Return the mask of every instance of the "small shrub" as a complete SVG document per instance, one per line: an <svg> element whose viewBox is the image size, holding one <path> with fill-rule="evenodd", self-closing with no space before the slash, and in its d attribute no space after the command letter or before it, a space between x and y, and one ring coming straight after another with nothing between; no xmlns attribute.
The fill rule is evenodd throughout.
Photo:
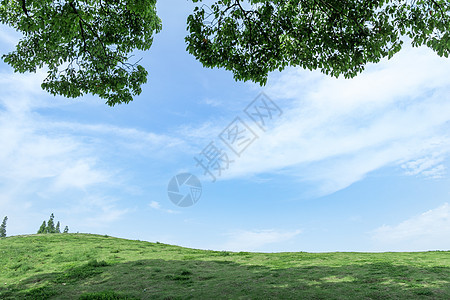
<svg viewBox="0 0 450 300"><path fill-rule="evenodd" d="M183 281L190 280L190 277L188 276L192 275L192 272L188 270L181 270L180 269L179 274L172 275L174 274L169 274L164 277L167 279L177 281Z"/></svg>
<svg viewBox="0 0 450 300"><path fill-rule="evenodd" d="M79 300L130 300L136 300L139 298L135 298L131 296L119 293L117 293L113 291L105 291L101 292L87 293L80 295Z"/></svg>
<svg viewBox="0 0 450 300"><path fill-rule="evenodd" d="M102 260L103 261L98 261L94 259L95 260L90 260L87 264L88 266L96 268L97 267L104 267L109 265L108 263Z"/></svg>
<svg viewBox="0 0 450 300"><path fill-rule="evenodd" d="M433 291L427 288L423 288L419 289L416 289L415 292L416 295L431 296L433 295Z"/></svg>
<svg viewBox="0 0 450 300"><path fill-rule="evenodd" d="M184 276L193 275L191 274L193 273L188 270L182 270L180 274L183 276Z"/></svg>
<svg viewBox="0 0 450 300"><path fill-rule="evenodd" d="M190 279L190 277L186 276L178 275L174 275L168 274L170 275L166 275L165 278L170 280L177 281L185 281Z"/></svg>
<svg viewBox="0 0 450 300"><path fill-rule="evenodd" d="M40 286L42 287L35 288L25 292L23 295L23 299L43 300L48 299L53 296L57 294L51 287L47 286Z"/></svg>
<svg viewBox="0 0 450 300"><path fill-rule="evenodd" d="M86 264L68 269L66 272L60 275L56 278L56 282L60 283L61 282L76 281L85 279L93 276L103 272L100 268L104 267L109 265L104 261L91 260Z"/></svg>

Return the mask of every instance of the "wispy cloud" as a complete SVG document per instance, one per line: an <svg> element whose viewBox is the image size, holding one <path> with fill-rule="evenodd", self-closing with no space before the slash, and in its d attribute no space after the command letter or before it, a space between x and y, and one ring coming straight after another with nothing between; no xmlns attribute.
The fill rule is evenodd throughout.
<svg viewBox="0 0 450 300"><path fill-rule="evenodd" d="M396 225L384 225L378 228L371 233L374 241L378 246L386 249L397 250L450 250L450 205L446 203L439 207L430 210L406 220Z"/></svg>
<svg viewBox="0 0 450 300"><path fill-rule="evenodd" d="M155 201L151 201L149 204L149 207L155 210L162 211L171 214L177 214L181 212L179 211L175 211L170 209L166 209L161 206L160 202Z"/></svg>
<svg viewBox="0 0 450 300"><path fill-rule="evenodd" d="M261 134L260 138L223 174L223 178L233 178L266 173L286 173L305 181L313 182L317 187L318 194L327 194L342 189L363 178L370 172L387 166L404 167L407 175L424 175L430 177L445 176L445 166L438 164L448 158L450 151L450 85L447 80L450 76L450 62L436 55L426 48L413 49L407 48L392 59L369 67L366 72L351 80L331 78L314 72L294 69L271 76L267 88L267 94L283 108L284 113L275 123L273 129Z"/></svg>
<svg viewBox="0 0 450 300"><path fill-rule="evenodd" d="M443 163L445 159L445 155L429 155L431 156L421 158L407 162L401 166L405 170L407 175L418 175L420 174L427 177L434 179L440 178L444 177L446 169Z"/></svg>
<svg viewBox="0 0 450 300"><path fill-rule="evenodd" d="M233 232L228 234L228 241L224 244L217 248L222 249L230 251L253 251L258 249L269 244L280 243L288 241L294 238L300 234L301 230L288 231L284 231L272 229L265 230L241 230Z"/></svg>
<svg viewBox="0 0 450 300"><path fill-rule="evenodd" d="M215 107L219 107L223 105L222 101L216 99L210 98L206 98L201 102L209 106Z"/></svg>
<svg viewBox="0 0 450 300"><path fill-rule="evenodd" d="M72 230L76 229L77 231L84 232L89 232L92 230L97 230L106 228L115 222L123 218L128 214L133 212L136 208L121 207L119 198L115 198L114 196L105 194L104 192L96 193L97 192L92 192L74 201L70 201L62 208L55 211L56 215L63 214L65 215L65 222L72 225Z"/></svg>
<svg viewBox="0 0 450 300"><path fill-rule="evenodd" d="M95 167L95 162L91 162L86 160L77 160L79 161L74 161L72 165L64 169L61 173L56 176L54 184L55 188L59 190L64 190L68 189L73 188L84 190L89 186L104 183L106 183L112 179L112 174L108 173L103 170L97 170Z"/></svg>
<svg viewBox="0 0 450 300"><path fill-rule="evenodd" d="M105 140L109 141L113 139L116 146L138 154L145 156L149 154L154 158L159 157L168 156L169 152L177 152L181 149L189 149L190 146L183 138L170 136L166 134L159 134L152 132L145 131L134 128L121 127L108 124L85 124L73 122L55 121L46 121L44 125L47 131L63 131L72 135L83 135L96 137L96 141L100 143Z"/></svg>

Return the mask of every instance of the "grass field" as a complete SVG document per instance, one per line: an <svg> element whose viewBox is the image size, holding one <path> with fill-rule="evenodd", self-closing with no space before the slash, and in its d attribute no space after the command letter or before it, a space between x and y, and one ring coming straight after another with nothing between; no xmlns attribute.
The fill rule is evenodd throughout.
<svg viewBox="0 0 450 300"><path fill-rule="evenodd" d="M204 251L163 244L121 239L105 236L86 234L48 234L42 235L16 236L0 239L0 299L450 299L450 252L388 253L263 253Z"/></svg>

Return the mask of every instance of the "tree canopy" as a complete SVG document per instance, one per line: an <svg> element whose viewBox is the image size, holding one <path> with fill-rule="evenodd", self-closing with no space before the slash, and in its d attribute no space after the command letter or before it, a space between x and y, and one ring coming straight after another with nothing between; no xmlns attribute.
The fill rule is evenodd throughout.
<svg viewBox="0 0 450 300"><path fill-rule="evenodd" d="M141 92L141 85L147 81L147 71L137 63L132 63L130 54L134 49L148 50L152 43L154 34L161 29L161 23L156 14L156 0L0 0L0 21L11 26L24 35L14 51L3 56L4 61L11 65L17 72L35 72L37 68L48 67L48 75L42 85L43 89L55 95L59 94L68 97L77 97L87 93L95 94L107 100L107 104L128 103L133 97Z"/></svg>
<svg viewBox="0 0 450 300"><path fill-rule="evenodd" d="M400 50L403 42L401 36L409 36L414 47L425 44L442 56L448 57L450 46L449 30L450 26L450 1L414 1L308 0L276 0L272 1L256 0L245 1L233 0L221 0L208 7L197 7L193 15L188 17L188 26L190 33L186 40L188 44L188 51L208 67L222 67L233 72L235 80L250 80L264 84L270 71L283 69L288 66L300 66L306 69L319 69L324 73L337 77L342 74L347 78L356 76L368 62L377 63L384 57L390 57Z"/></svg>
<svg viewBox="0 0 450 300"><path fill-rule="evenodd" d="M448 57L450 50L450 2L446 0L241 0L219 0L210 5L202 5L199 0L191 0L198 4L187 20L187 51L193 55L206 67L219 67L233 72L235 80L249 80L265 85L269 72L296 65L309 70L317 69L332 76L354 77L363 70L368 63L376 63L385 57L390 58L401 49L405 37L409 38L413 46L427 45L440 56ZM0 21L13 27L25 35L14 51L3 56L4 60L19 72L35 71L38 67L48 66L49 72L41 87L53 94L75 97L88 93L96 94L107 100L107 104L127 103L141 92L141 85L146 82L147 72L140 64L130 62L133 49L146 50L150 48L154 35L161 30L161 22L156 13L156 0L1 0Z"/></svg>

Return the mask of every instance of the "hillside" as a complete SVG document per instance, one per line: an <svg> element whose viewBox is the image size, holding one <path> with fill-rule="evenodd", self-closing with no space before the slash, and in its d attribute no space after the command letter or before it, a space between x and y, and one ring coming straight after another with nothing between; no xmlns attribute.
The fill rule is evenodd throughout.
<svg viewBox="0 0 450 300"><path fill-rule="evenodd" d="M153 243L87 234L50 234L42 235L17 236L0 239L0 299L147 299L353 299L450 299L450 252L390 253L279 253L267 254L263 253L204 251L157 243Z"/></svg>

